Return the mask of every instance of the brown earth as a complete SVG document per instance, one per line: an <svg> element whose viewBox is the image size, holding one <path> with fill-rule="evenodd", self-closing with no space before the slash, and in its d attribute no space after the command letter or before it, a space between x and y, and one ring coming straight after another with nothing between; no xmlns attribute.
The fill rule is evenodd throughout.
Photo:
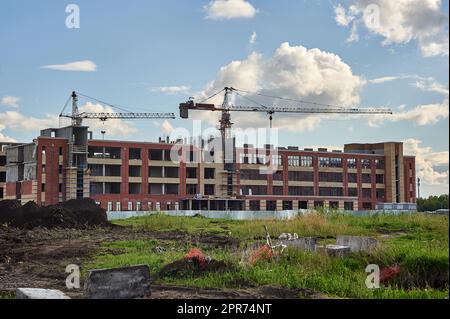
<svg viewBox="0 0 450 319"><path fill-rule="evenodd" d="M178 232L157 233L137 230L131 228L111 225L106 227L81 229L44 228L24 229L13 228L0 225L0 296L13 294L16 288L21 287L59 289L73 298L84 298L81 290L75 291L67 289L65 285L66 276L65 267L70 264L77 264L82 266L84 261L96 254L102 243L123 240L139 240L146 239L187 241L192 239L185 234ZM252 287L231 290L205 289L158 285L152 285L152 294L146 298L163 299L229 298L316 298L323 297L308 290L292 290L270 287ZM195 239L198 244L216 246L219 242L225 247L232 247L236 244L235 240L214 236L204 235ZM119 249L110 249L107 253L114 254L124 253ZM219 261L211 266L222 268Z"/></svg>

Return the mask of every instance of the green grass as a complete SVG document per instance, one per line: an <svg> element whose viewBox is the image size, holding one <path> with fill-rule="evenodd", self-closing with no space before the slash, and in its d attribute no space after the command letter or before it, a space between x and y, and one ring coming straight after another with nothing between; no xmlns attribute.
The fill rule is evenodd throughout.
<svg viewBox="0 0 450 319"><path fill-rule="evenodd" d="M338 215L311 214L288 221L237 221L200 218L170 217L162 215L157 215L115 222L121 225L154 232L184 232L193 236L203 233L234 237L241 241L242 245L265 238L264 226L266 224L273 238L284 232L295 232L302 236L322 237L322 243L331 242L337 234L377 236L381 243L380 248L369 254L352 254L344 258L334 258L322 254L290 250L286 250L277 261L262 261L253 266L241 262L242 252L229 249L211 249L201 247L207 255L219 260L224 260L229 266L226 272L206 272L190 276L161 278L157 275L164 265L183 257L193 244L188 241L158 241L154 240L120 241L104 244L98 255L86 265L84 269L116 267L139 264L149 264L151 274L157 283L209 288L235 288L268 285L290 288L308 288L330 297L351 298L448 298L448 286L437 289L425 288L425 284L432 281L437 276L448 276L449 265L448 218L440 216L415 215L358 217ZM365 267L372 263L382 266L400 265L403 269L401 275L388 286L377 289L367 289L365 285L366 276ZM168 249L163 253L154 253L153 248L160 245ZM111 249L117 249L120 254L110 254Z"/></svg>

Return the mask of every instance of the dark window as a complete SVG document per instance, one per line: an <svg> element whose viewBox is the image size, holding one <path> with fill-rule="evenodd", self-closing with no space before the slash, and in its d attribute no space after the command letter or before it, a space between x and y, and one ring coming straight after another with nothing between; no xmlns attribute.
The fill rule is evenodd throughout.
<svg viewBox="0 0 450 319"><path fill-rule="evenodd" d="M273 173L273 180L278 181L282 181L283 179L283 172L281 171L277 171Z"/></svg>
<svg viewBox="0 0 450 319"><path fill-rule="evenodd" d="M253 170L245 169L240 171L240 175L242 180L266 180L267 178L267 174L260 174L260 171L258 170Z"/></svg>
<svg viewBox="0 0 450 319"><path fill-rule="evenodd" d="M192 195L194 195L198 193L197 190L197 184L187 184L186 187L186 193Z"/></svg>
<svg viewBox="0 0 450 319"><path fill-rule="evenodd" d="M292 210L293 208L293 202L291 201L283 201L283 210Z"/></svg>
<svg viewBox="0 0 450 319"><path fill-rule="evenodd" d="M6 156L0 156L0 166L5 166L6 164Z"/></svg>
<svg viewBox="0 0 450 319"><path fill-rule="evenodd" d="M259 211L260 209L260 201L251 201L250 200L249 205L250 210L255 211Z"/></svg>
<svg viewBox="0 0 450 319"><path fill-rule="evenodd" d="M353 197L357 197L358 195L357 189L355 188L349 188L348 191L348 196Z"/></svg>
<svg viewBox="0 0 450 319"><path fill-rule="evenodd" d="M384 160L375 160L375 164L377 169L383 169L385 168L385 164Z"/></svg>
<svg viewBox="0 0 450 319"><path fill-rule="evenodd" d="M186 169L186 177L189 178L197 178L197 168L193 167L189 167L187 168Z"/></svg>
<svg viewBox="0 0 450 319"><path fill-rule="evenodd" d="M376 191L376 195L377 199L384 199L385 195L385 190L383 189L377 189Z"/></svg>
<svg viewBox="0 0 450 319"><path fill-rule="evenodd" d="M273 195L283 195L283 186L273 186Z"/></svg>
<svg viewBox="0 0 450 319"><path fill-rule="evenodd" d="M275 201L270 200L266 201L266 210L269 211L276 211L277 209L277 202Z"/></svg>
<svg viewBox="0 0 450 319"><path fill-rule="evenodd" d="M165 193L168 195L178 195L179 191L179 184L165 184Z"/></svg>
<svg viewBox="0 0 450 319"><path fill-rule="evenodd" d="M149 153L149 159L153 161L162 161L163 159L163 150L150 150Z"/></svg>
<svg viewBox="0 0 450 319"><path fill-rule="evenodd" d="M129 159L132 160L140 160L141 158L141 149L139 148L130 148L129 151Z"/></svg>
<svg viewBox="0 0 450 319"><path fill-rule="evenodd" d="M45 186L46 186L43 182L41 185L41 192L45 192Z"/></svg>
<svg viewBox="0 0 450 319"><path fill-rule="evenodd" d="M313 177L314 178L313 172L295 171L289 171L288 173L288 177L289 181L313 181Z"/></svg>
<svg viewBox="0 0 450 319"><path fill-rule="evenodd" d="M362 183L371 183L371 174L362 174Z"/></svg>
<svg viewBox="0 0 450 319"><path fill-rule="evenodd" d="M63 155L63 148L61 147L59 147L59 154L60 156Z"/></svg>
<svg viewBox="0 0 450 319"><path fill-rule="evenodd" d="M322 182L342 182L343 180L343 175L342 173L326 172L319 172L319 181Z"/></svg>
<svg viewBox="0 0 450 319"><path fill-rule="evenodd" d="M215 185L213 184L205 184L204 187L204 195L214 195L215 193Z"/></svg>
<svg viewBox="0 0 450 319"><path fill-rule="evenodd" d="M346 210L350 211L354 210L354 206L353 202L344 202L344 210Z"/></svg>
<svg viewBox="0 0 450 319"><path fill-rule="evenodd" d="M372 190L367 188L363 188L362 191L362 197L365 198L371 198L372 194Z"/></svg>
<svg viewBox="0 0 450 319"><path fill-rule="evenodd" d="M332 187L320 187L319 190L319 196L343 196L343 190L342 188Z"/></svg>
<svg viewBox="0 0 450 319"><path fill-rule="evenodd" d="M6 182L6 172L0 172L0 183L2 183Z"/></svg>
<svg viewBox="0 0 450 319"><path fill-rule="evenodd" d="M129 183L129 194L140 194L141 190L141 184L139 183Z"/></svg>
<svg viewBox="0 0 450 319"><path fill-rule="evenodd" d="M384 175L382 174L376 174L376 183L379 184L384 184Z"/></svg>
<svg viewBox="0 0 450 319"><path fill-rule="evenodd" d="M59 191L61 194L62 190L62 186L61 182L58 186Z"/></svg>
<svg viewBox="0 0 450 319"><path fill-rule="evenodd" d="M129 166L129 176L132 177L141 177L141 166Z"/></svg>
<svg viewBox="0 0 450 319"><path fill-rule="evenodd" d="M348 183L357 183L357 174L353 173L349 173L348 176Z"/></svg>
<svg viewBox="0 0 450 319"><path fill-rule="evenodd" d="M347 159L347 167L350 168L355 168L357 167L356 163L356 159L352 158L348 158L350 159Z"/></svg>
<svg viewBox="0 0 450 319"><path fill-rule="evenodd" d="M58 174L63 174L63 167L64 166L60 165L58 167Z"/></svg>
<svg viewBox="0 0 450 319"><path fill-rule="evenodd" d="M329 203L329 207L333 209L339 209L339 202L335 201L330 201Z"/></svg>
<svg viewBox="0 0 450 319"><path fill-rule="evenodd" d="M308 207L308 202L306 201L299 201L299 205L298 203L299 209L307 209Z"/></svg>
<svg viewBox="0 0 450 319"><path fill-rule="evenodd" d="M213 168L205 168L204 171L204 178L207 179L214 179L215 177L215 169Z"/></svg>
<svg viewBox="0 0 450 319"><path fill-rule="evenodd" d="M314 201L314 207L317 208L322 207L324 206L324 202L322 201Z"/></svg>
<svg viewBox="0 0 450 319"><path fill-rule="evenodd" d="M363 202L362 207L363 209L367 209L371 210L372 208L372 203L368 202Z"/></svg>
<svg viewBox="0 0 450 319"><path fill-rule="evenodd" d="M292 196L313 196L314 194L314 189L313 187L299 186L290 186L288 189L289 195Z"/></svg>

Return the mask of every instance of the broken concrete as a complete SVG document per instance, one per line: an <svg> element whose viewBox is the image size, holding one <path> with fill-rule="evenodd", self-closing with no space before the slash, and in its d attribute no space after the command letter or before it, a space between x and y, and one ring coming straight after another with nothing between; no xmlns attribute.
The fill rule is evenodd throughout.
<svg viewBox="0 0 450 319"><path fill-rule="evenodd" d="M303 237L296 239L292 240L288 240L282 241L282 244L286 245L288 248L292 248L307 251L315 251L316 249L316 245L317 241L316 238L312 237Z"/></svg>
<svg viewBox="0 0 450 319"><path fill-rule="evenodd" d="M351 251L349 246L333 245L327 245L325 246L317 246L316 248L318 252L323 252L326 254L330 256L337 257L343 257L349 254Z"/></svg>
<svg viewBox="0 0 450 319"><path fill-rule="evenodd" d="M85 293L87 298L92 299L127 299L143 297L150 293L150 282L149 269L147 265L139 265L135 266L112 269L90 270L86 276L85 285Z"/></svg>
<svg viewBox="0 0 450 319"><path fill-rule="evenodd" d="M49 289L29 288L20 288L16 289L16 299L70 299L70 297L69 297L62 292L58 290Z"/></svg>
<svg viewBox="0 0 450 319"><path fill-rule="evenodd" d="M294 240L299 238L298 234L296 233L290 234L292 233L282 233L279 237L278 239L283 240Z"/></svg>
<svg viewBox="0 0 450 319"><path fill-rule="evenodd" d="M378 241L375 239L370 237L358 236L337 236L336 241L336 245L347 246L349 246L351 251L353 252L357 252L364 251L366 252L374 250L378 245Z"/></svg>

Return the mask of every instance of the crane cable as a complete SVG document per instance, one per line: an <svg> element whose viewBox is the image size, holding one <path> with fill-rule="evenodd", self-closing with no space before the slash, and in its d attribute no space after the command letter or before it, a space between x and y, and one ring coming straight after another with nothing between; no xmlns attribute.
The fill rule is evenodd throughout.
<svg viewBox="0 0 450 319"><path fill-rule="evenodd" d="M270 98L284 100L288 101L301 103L314 105L317 106L333 108L345 109L347 108L339 106L328 104L320 103L294 99L286 98L270 95L260 93L256 92L247 91L234 88L235 91L237 91L248 94L252 94Z"/></svg>

